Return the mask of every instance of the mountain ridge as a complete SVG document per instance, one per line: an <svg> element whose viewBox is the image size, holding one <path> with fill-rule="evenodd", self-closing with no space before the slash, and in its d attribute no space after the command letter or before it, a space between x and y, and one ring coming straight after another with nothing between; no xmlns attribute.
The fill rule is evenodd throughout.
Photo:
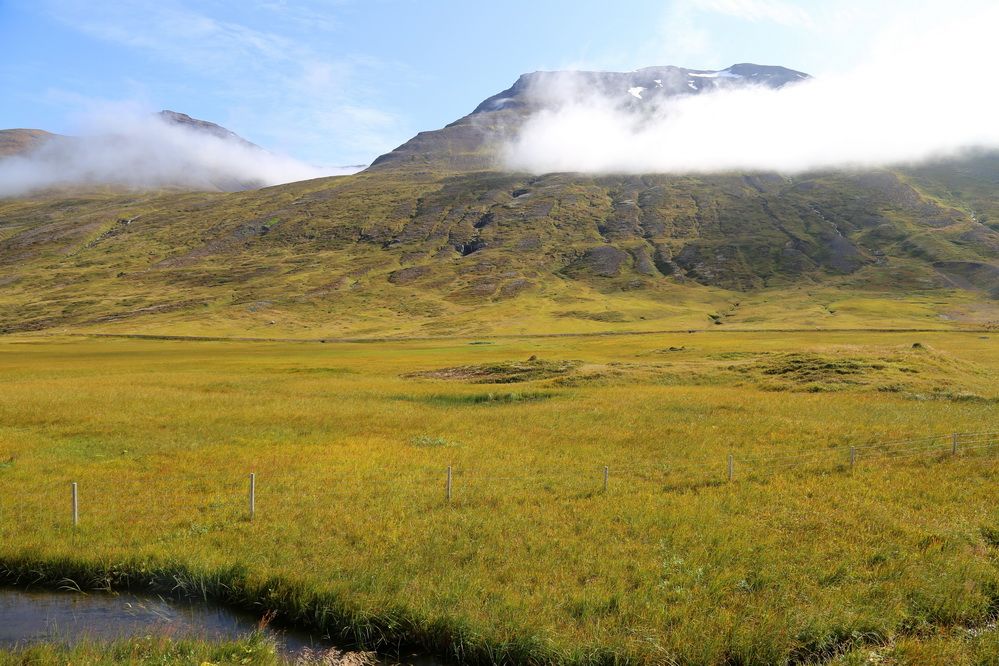
<svg viewBox="0 0 999 666"><path fill-rule="evenodd" d="M10 128L12 129L0 129L0 159L11 156L29 154L51 140L72 140L78 137L53 133L43 129ZM181 127L222 139L235 141L245 146L263 150L263 149L228 129L213 122L198 119L186 114L169 110L163 110L150 115L170 125Z"/></svg>
<svg viewBox="0 0 999 666"><path fill-rule="evenodd" d="M225 140L235 141L247 147L263 150L261 147L249 141L232 131L216 123L195 118L183 113L170 110L163 110L154 115L168 123L201 132Z"/></svg>
<svg viewBox="0 0 999 666"><path fill-rule="evenodd" d="M171 110L164 110L157 113L95 120L102 129L78 136L59 135L39 130L0 130L0 196L43 190L77 190L81 188L106 187L135 190L165 188L211 191L238 191L324 175L330 171L314 167L269 152L220 125Z"/></svg>
<svg viewBox="0 0 999 666"><path fill-rule="evenodd" d="M467 116L440 130L422 133L362 173L232 194L99 193L0 201L0 331L13 332L68 327L87 331L212 334L223 333L319 337L643 330L732 326L745 328L902 326L907 328L981 326L999 321L999 201L993 191L999 179L999 156L989 152L919 167L805 174L609 175L510 173L491 163L482 133L509 130L522 112L504 103L501 108ZM641 103L623 84L639 79L614 81L623 104ZM685 86L692 76L726 71L683 70ZM463 143L463 133L475 130L472 142Z"/></svg>
<svg viewBox="0 0 999 666"><path fill-rule="evenodd" d="M25 154L35 150L48 141L59 136L41 129L17 128L0 129L0 159L10 156Z"/></svg>
<svg viewBox="0 0 999 666"><path fill-rule="evenodd" d="M670 66L647 67L628 72L556 70L522 74L511 87L485 99L467 115L437 130L423 131L405 143L375 159L370 168L449 172L504 170L498 151L501 145L515 136L518 129L528 115L561 102L551 90L563 91L569 97L588 94L603 95L628 104L648 103L675 97L704 94L720 90L751 86L760 86L777 89L811 78L808 74L783 67L742 63L720 70L701 70Z"/></svg>
<svg viewBox="0 0 999 666"><path fill-rule="evenodd" d="M511 108L510 101L515 106L527 105L522 98L530 96L532 89L542 86L558 85L558 79L567 79L596 93L617 94L623 98L626 94L638 99L644 99L643 93L673 96L708 93L728 87L738 87L742 85L759 85L775 89L810 78L808 74L779 66L764 66L743 62L721 70L701 70L672 66L650 66L628 72L569 70L537 71L521 75L511 87L483 101L472 111L471 115Z"/></svg>

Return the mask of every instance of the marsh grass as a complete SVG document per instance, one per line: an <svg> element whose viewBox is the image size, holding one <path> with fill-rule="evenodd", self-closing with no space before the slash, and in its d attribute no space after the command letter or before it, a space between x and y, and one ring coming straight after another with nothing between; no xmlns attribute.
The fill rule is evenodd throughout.
<svg viewBox="0 0 999 666"><path fill-rule="evenodd" d="M462 445L458 442L454 441L442 437L426 435L419 435L411 438L410 442L413 446L423 448L457 447Z"/></svg>
<svg viewBox="0 0 999 666"><path fill-rule="evenodd" d="M410 378L418 378L459 381L481 384L504 384L526 382L560 377L572 372L582 363L574 360L559 360L555 361L539 359L533 355L525 361L510 361L495 363L459 366L409 373L403 376Z"/></svg>
<svg viewBox="0 0 999 666"><path fill-rule="evenodd" d="M273 643L260 632L237 641L217 642L193 640L178 640L162 637L137 638L107 642L83 641L72 646L53 644L32 645L8 650L0 650L0 666L65 666L69 664L85 664L89 666L116 665L214 664L220 665L279 666L282 662ZM324 663L318 659L302 665Z"/></svg>
<svg viewBox="0 0 999 666"><path fill-rule="evenodd" d="M560 395L554 392L532 391L507 393L495 392L468 394L449 394L413 395L400 397L402 400L418 402L443 407L452 407L486 405L504 405L549 400Z"/></svg>
<svg viewBox="0 0 999 666"><path fill-rule="evenodd" d="M998 655L992 627L999 609L996 493L999 456L985 448L955 455L927 434L997 431L999 353L990 341L959 333L921 334L933 360L919 366L918 391L972 392L985 400L919 399L859 382L832 392L768 391L728 366L795 354L863 361L913 353L909 334L764 334L760 333L498 340L485 348L456 341L324 345L33 338L0 338L0 459L17 459L0 472L0 570L4 582L100 589L125 587L218 600L262 612L273 610L280 621L321 629L345 643L391 651L401 643L467 663L696 664L854 663L875 653L905 664L952 654L958 663L988 663ZM478 401L490 392L472 382L412 376L442 368L517 364L530 357L575 363L573 374L603 373L604 379L558 390L559 376L526 380L518 394L556 394L549 400ZM69 522L69 481L79 482L81 523L74 531ZM257 519L247 521L246 473L257 472ZM454 502L444 503L444 469L454 466ZM844 454L851 446L864 447L852 472ZM735 483L725 481L728 454L737 459ZM307 367L348 369L352 372L285 372ZM462 446L418 446L421 436ZM602 467L611 468L608 492L602 492ZM655 349L687 348L664 357Z"/></svg>

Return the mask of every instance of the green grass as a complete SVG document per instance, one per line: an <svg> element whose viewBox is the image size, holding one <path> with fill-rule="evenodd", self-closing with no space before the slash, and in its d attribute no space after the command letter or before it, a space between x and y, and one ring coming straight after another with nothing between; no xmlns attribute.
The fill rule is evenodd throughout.
<svg viewBox="0 0 999 666"><path fill-rule="evenodd" d="M419 435L412 438L410 441L413 446L430 448L439 447L454 447L462 445L458 442L452 441L442 437L437 437L425 435Z"/></svg>
<svg viewBox="0 0 999 666"><path fill-rule="evenodd" d="M183 592L277 613L280 619L329 631L346 643L389 649L400 642L471 663L861 663L875 655L889 663L994 663L998 653L993 624L999 611L999 521L994 492L999 466L995 448L949 455L949 444L908 456L878 443L937 434L999 430L999 356L992 336L975 333L711 333L491 340L490 346L459 340L310 344L22 337L0 338L0 471L0 558L4 579ZM474 375L432 379L440 369L516 367L532 357L565 370L496 389L475 383ZM69 482L79 482L81 523L74 531L69 521ZM257 519L246 520L247 474L257 472ZM454 469L453 502L443 502L446 467ZM850 446L864 447L851 474L845 455ZM725 481L728 454L736 458L736 481ZM608 493L602 491L603 466L611 468Z"/></svg>
<svg viewBox="0 0 999 666"><path fill-rule="evenodd" d="M34 645L16 649L0 650L0 666L64 666L68 664L83 664L91 666L134 664L139 665L198 664L268 666L277 666L282 663L272 643L261 634L254 634L242 640L219 643L190 640L175 640L163 637L140 638L107 642L83 641L70 647L55 645Z"/></svg>

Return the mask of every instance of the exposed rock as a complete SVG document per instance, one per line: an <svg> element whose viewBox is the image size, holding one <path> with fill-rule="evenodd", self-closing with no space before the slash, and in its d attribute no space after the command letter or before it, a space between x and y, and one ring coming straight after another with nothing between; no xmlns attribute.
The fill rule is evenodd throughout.
<svg viewBox="0 0 999 666"><path fill-rule="evenodd" d="M621 275L623 268L628 264L629 254L611 245L605 245L587 249L582 257L567 267L566 273L574 276L587 275L594 275L600 277L616 277Z"/></svg>
<svg viewBox="0 0 999 666"><path fill-rule="evenodd" d="M409 284L431 273L431 267L424 265L405 268L395 271L389 275L388 280L392 283L398 285L404 285Z"/></svg>

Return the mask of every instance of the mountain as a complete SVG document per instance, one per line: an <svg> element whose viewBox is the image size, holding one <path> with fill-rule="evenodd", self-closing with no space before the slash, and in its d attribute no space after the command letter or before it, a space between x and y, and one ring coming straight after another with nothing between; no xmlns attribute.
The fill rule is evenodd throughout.
<svg viewBox="0 0 999 666"><path fill-rule="evenodd" d="M169 110L164 110L155 115L168 124L188 129L228 141L232 141L251 148L262 150L259 146L248 141L237 134L215 123L194 118L189 115Z"/></svg>
<svg viewBox="0 0 999 666"><path fill-rule="evenodd" d="M619 100L624 104L640 108L668 98L704 94L723 89L758 86L776 89L811 78L807 74L782 67L740 64L722 70L694 70L671 66L646 68L627 73L582 71L535 72L523 75L508 89L486 99L468 115L438 130L422 132L406 143L374 161L372 167L376 169L428 170L438 172L462 172L500 169L496 148L515 135L525 119L540 110L555 108L562 104L587 95Z"/></svg>
<svg viewBox="0 0 999 666"><path fill-rule="evenodd" d="M57 136L43 130L35 129L9 129L0 131L0 158L9 156L26 154L35 150L53 138Z"/></svg>
<svg viewBox="0 0 999 666"><path fill-rule="evenodd" d="M102 119L100 123L105 129L83 136L74 137L54 135L40 130L0 130L0 197L42 190L105 186L141 189L173 188L209 191L238 191L356 170L347 168L321 169L267 151L219 125L173 111L165 110L155 114Z"/></svg>
<svg viewBox="0 0 999 666"><path fill-rule="evenodd" d="M671 66L645 68L629 72L568 71L536 72L521 76L512 87L485 100L470 114L475 115L513 109L528 113L534 112L560 102L560 97L570 92L583 91L630 102L634 99L646 102L656 99L707 93L723 89L757 85L775 89L810 78L807 74L781 67L740 64L721 70L693 70Z"/></svg>
<svg viewBox="0 0 999 666"><path fill-rule="evenodd" d="M912 168L806 174L791 178L776 174L594 176L566 173L539 175L506 172L497 166L495 147L531 114L561 101L539 91L595 89L616 95L621 104L654 104L657 96L696 95L719 86L789 86L807 76L787 69L740 65L716 72L656 67L629 73L535 73L479 104L471 114L440 130L422 133L359 174L234 193L94 191L0 200L0 332L61 329L175 334L316 337L732 328L999 327L999 156L989 153ZM568 86L536 85L553 76Z"/></svg>
<svg viewBox="0 0 999 666"><path fill-rule="evenodd" d="M17 155L24 155L29 154L54 139L63 140L69 138L38 129L8 129L0 131L0 158ZM169 125L180 127L224 140L236 142L247 147L260 148L231 131L214 123L194 118L189 115L169 110L164 110L154 114L156 118Z"/></svg>

